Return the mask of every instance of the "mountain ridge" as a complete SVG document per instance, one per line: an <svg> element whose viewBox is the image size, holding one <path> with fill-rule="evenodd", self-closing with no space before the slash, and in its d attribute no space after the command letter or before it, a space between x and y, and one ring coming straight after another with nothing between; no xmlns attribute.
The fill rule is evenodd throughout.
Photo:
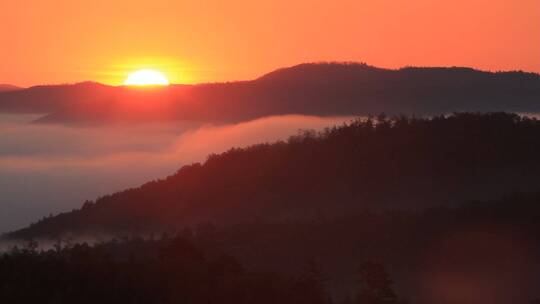
<svg viewBox="0 0 540 304"><path fill-rule="evenodd" d="M483 111L540 112L540 75L516 71L512 72L488 72L459 67L441 68L408 67L394 70L379 68L359 63L309 63L276 70L253 80L222 83L212 83L188 85L173 85L162 88L144 88L118 87L89 82L71 85L49 86L38 86L16 91L0 93L0 112L17 113L41 113L45 115L37 122L44 123L110 122L121 121L139 122L158 120L193 120L212 123L245 121L271 115L293 114L326 116L345 115L364 115L380 113L430 115L461 111Z"/></svg>
<svg viewBox="0 0 540 304"><path fill-rule="evenodd" d="M0 82L0 92L6 92L18 90L24 89L22 88L14 85L6 84L1 84Z"/></svg>

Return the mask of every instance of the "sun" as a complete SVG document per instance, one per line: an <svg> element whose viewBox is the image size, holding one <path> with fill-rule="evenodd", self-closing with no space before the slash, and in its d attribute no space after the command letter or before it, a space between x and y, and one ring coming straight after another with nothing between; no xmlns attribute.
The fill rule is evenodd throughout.
<svg viewBox="0 0 540 304"><path fill-rule="evenodd" d="M129 86L165 86L169 85L169 81L166 76L162 73L158 71L149 69L143 69L130 73L124 82L124 85Z"/></svg>

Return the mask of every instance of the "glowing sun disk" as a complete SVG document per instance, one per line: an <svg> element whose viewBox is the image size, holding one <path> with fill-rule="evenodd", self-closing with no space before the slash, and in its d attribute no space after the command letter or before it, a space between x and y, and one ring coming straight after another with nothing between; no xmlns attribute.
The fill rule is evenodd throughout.
<svg viewBox="0 0 540 304"><path fill-rule="evenodd" d="M124 85L129 86L165 86L169 85L169 82L165 75L159 71L147 69L142 69L144 70L139 70L129 74L125 81L124 80Z"/></svg>

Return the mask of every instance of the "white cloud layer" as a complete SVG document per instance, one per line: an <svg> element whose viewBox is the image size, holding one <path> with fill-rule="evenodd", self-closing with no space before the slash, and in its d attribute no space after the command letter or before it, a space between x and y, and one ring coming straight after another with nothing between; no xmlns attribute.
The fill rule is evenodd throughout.
<svg viewBox="0 0 540 304"><path fill-rule="evenodd" d="M183 165L204 160L208 154L222 152L232 147L240 147L263 142L272 142L293 135L300 129L318 129L348 121L349 117L325 118L293 115L269 117L239 124L215 126L192 123L158 123L139 125L122 125L91 127L75 127L52 125L31 124L32 116L14 116L0 115L0 233L24 226L44 216L77 208L87 199L93 200L99 196L138 185L150 180L163 177L173 173Z"/></svg>

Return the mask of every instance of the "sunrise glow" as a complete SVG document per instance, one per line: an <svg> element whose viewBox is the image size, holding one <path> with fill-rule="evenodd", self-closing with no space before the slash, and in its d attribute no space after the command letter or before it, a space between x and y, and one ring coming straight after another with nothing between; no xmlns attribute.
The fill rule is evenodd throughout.
<svg viewBox="0 0 540 304"><path fill-rule="evenodd" d="M142 69L144 70L139 70L132 73L128 76L124 82L124 85L129 86L165 86L169 85L169 81L166 76L162 73L158 71L147 69Z"/></svg>

